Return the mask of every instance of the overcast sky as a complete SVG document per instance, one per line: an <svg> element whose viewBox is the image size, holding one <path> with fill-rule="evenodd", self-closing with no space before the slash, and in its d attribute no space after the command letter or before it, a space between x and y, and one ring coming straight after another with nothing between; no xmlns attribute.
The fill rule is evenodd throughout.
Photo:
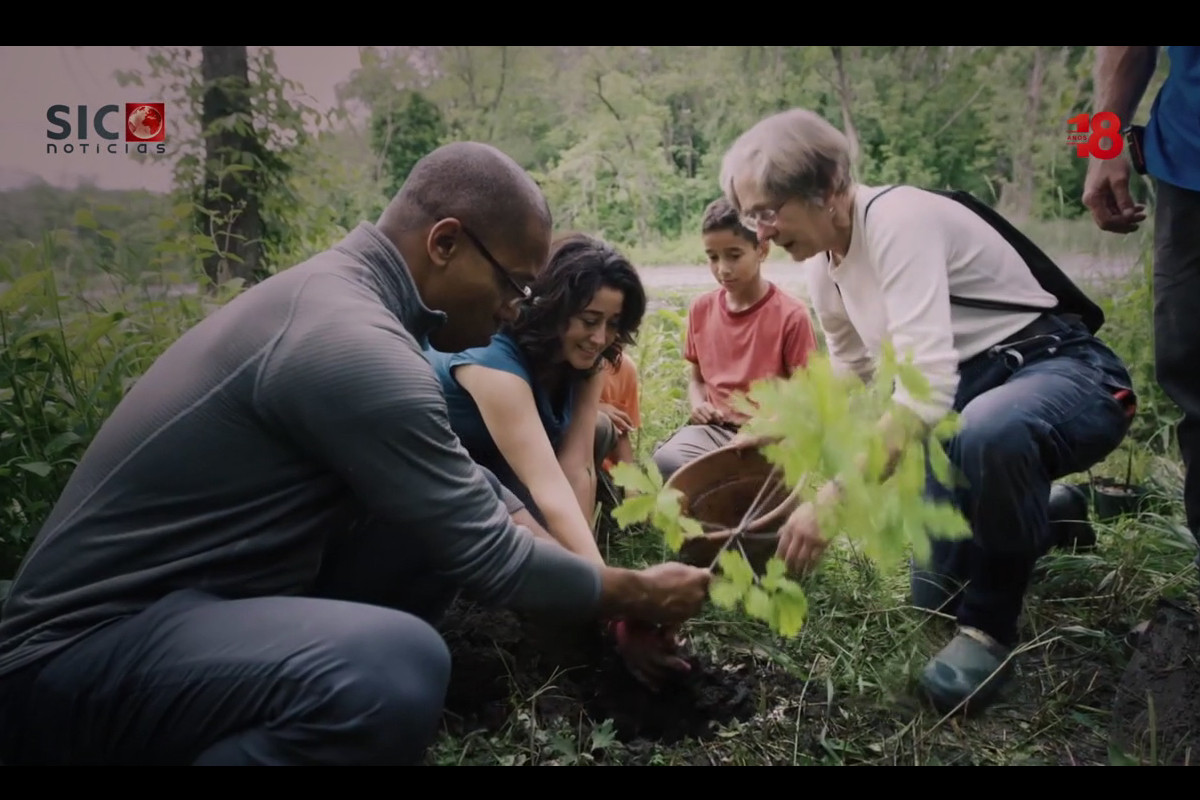
<svg viewBox="0 0 1200 800"><path fill-rule="evenodd" d="M128 47L76 46L0 46L0 107L8 109L0 119L0 189L9 188L34 174L53 184L71 187L81 178L90 177L102 188L122 189L143 188L163 192L170 188L169 167L137 163L124 154L95 153L47 154L47 107L55 104L100 106L104 104L159 100L140 87L121 88L114 76L115 70L146 69L145 57ZM311 104L324 111L336 104L335 87L361 65L357 46L289 46L274 48L280 74L303 87ZM170 110L168 106L168 133L170 137Z"/></svg>

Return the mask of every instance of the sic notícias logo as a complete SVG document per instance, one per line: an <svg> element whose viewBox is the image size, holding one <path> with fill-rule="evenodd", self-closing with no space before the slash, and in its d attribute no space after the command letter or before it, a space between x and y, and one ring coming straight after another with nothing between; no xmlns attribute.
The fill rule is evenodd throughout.
<svg viewBox="0 0 1200 800"><path fill-rule="evenodd" d="M160 102L109 104L97 107L82 104L74 107L62 104L48 107L46 117L51 126L47 130L47 153L150 153L152 146L159 155L165 153L166 124L165 104Z"/></svg>

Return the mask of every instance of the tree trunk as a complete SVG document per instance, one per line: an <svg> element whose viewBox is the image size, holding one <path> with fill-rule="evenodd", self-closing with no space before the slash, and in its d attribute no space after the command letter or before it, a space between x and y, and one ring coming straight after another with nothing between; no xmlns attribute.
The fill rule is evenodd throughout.
<svg viewBox="0 0 1200 800"><path fill-rule="evenodd" d="M203 46L202 51L202 75L205 87L202 114L206 148L203 233L213 239L217 251L205 258L204 269L215 285L236 277L251 282L259 266L263 229L259 206L260 169L257 160L245 161L246 156L259 154L260 144L248 128L251 111L247 48L243 46ZM245 124L212 130L213 124L232 115L245 115ZM231 164L241 166L235 173L227 170Z"/></svg>
<svg viewBox="0 0 1200 800"><path fill-rule="evenodd" d="M1035 202L1035 181L1034 138L1042 134L1039 126L1045 70L1043 49L1039 46L1033 47L1031 71L1027 88L1023 130L1019 140L1018 149L1013 155L1013 176L1011 196L1008 203L1014 221L1026 221L1032 214Z"/></svg>
<svg viewBox="0 0 1200 800"><path fill-rule="evenodd" d="M835 62L837 79L836 84L842 112L843 122L843 132L848 141L852 168L857 168L859 160L859 141L852 115L852 108L854 100L852 85L845 68L844 57L841 47L831 47L832 54Z"/></svg>

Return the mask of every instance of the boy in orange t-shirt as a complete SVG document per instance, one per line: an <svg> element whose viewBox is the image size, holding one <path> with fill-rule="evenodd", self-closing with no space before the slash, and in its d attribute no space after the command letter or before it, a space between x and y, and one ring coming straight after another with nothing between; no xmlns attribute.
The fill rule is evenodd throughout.
<svg viewBox="0 0 1200 800"><path fill-rule="evenodd" d="M629 435L641 425L639 398L638 378L636 365L628 355L623 353L615 369L605 361L604 369L606 380L600 398L600 412L597 425L603 427L611 426L611 433L605 432L596 436L597 447L605 449L605 453L597 453L597 458L604 457L602 468L609 472L615 464L621 462L633 463L634 455Z"/></svg>
<svg viewBox="0 0 1200 800"><path fill-rule="evenodd" d="M795 369L807 366L809 354L818 349L808 306L765 279L760 271L770 246L742 224L735 209L722 197L707 207L702 227L703 240L711 270L720 287L697 297L689 309L684 356L692 365L688 394L691 407L690 421L657 449L653 457L665 481L685 463L731 442L746 419L732 408L732 395L746 392L754 381L773 377L788 378Z"/></svg>

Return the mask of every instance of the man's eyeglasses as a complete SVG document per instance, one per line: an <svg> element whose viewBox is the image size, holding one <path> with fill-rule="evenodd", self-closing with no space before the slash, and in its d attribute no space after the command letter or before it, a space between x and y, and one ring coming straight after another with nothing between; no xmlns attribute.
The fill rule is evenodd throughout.
<svg viewBox="0 0 1200 800"><path fill-rule="evenodd" d="M462 231L499 274L513 287L519 296L528 299L531 295L532 291L530 287L519 282L513 277L509 270L502 265L498 261L482 243L477 236L470 231L466 226L462 226Z"/></svg>

